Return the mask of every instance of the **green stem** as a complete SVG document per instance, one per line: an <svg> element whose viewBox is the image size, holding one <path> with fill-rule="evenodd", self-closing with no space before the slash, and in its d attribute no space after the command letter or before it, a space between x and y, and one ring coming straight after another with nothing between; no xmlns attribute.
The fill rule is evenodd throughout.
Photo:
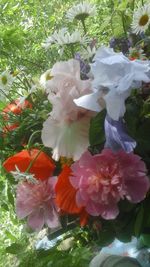
<svg viewBox="0 0 150 267"><path fill-rule="evenodd" d="M28 146L27 144L28 149L30 149L30 145L33 143L31 142L33 138L36 134L41 132L42 131L38 130L34 132L33 132L30 137L28 141Z"/></svg>
<svg viewBox="0 0 150 267"><path fill-rule="evenodd" d="M85 22L85 20L83 18L81 21L85 35L87 32Z"/></svg>
<svg viewBox="0 0 150 267"><path fill-rule="evenodd" d="M74 49L73 44L68 45L70 46L71 53L73 58L74 58L75 53Z"/></svg>
<svg viewBox="0 0 150 267"><path fill-rule="evenodd" d="M127 36L127 32L125 22L124 14L125 13L121 12L122 23L125 35Z"/></svg>
<svg viewBox="0 0 150 267"><path fill-rule="evenodd" d="M134 12L135 4L135 0L133 0L132 8Z"/></svg>
<svg viewBox="0 0 150 267"><path fill-rule="evenodd" d="M38 157L42 151L43 150L40 150L35 157L30 163L28 167L25 172L28 173L30 169ZM29 152L30 154L30 151Z"/></svg>
<svg viewBox="0 0 150 267"><path fill-rule="evenodd" d="M143 7L144 5L144 0L141 0L142 4Z"/></svg>

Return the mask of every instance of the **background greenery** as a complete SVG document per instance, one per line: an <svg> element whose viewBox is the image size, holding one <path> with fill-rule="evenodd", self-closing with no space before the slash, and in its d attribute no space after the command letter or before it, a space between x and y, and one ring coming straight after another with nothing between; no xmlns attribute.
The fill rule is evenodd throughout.
<svg viewBox="0 0 150 267"><path fill-rule="evenodd" d="M64 27L68 27L69 31L79 28L83 33L82 25L76 22L70 23L66 20L65 15L67 9L80 1L68 0L8 0L0 0L0 9L1 13L0 20L0 71L2 72L7 68L13 72L23 68L27 76L32 76L33 80L38 80L41 74L52 66L61 57L58 53L58 48L54 46L46 52L40 44L51 34L57 29ZM23 223L18 221L15 215L14 206L14 197L15 183L10 175L6 176L1 169L0 184L0 192L1 196L0 201L1 205L0 210L0 267L18 266L23 267L38 266L36 267L48 266L61 267L65 266L72 267L86 267L91 257L92 250L87 247L86 234L79 233L79 239L74 247L68 252L61 252L54 249L50 251L35 251L34 246L37 239L36 234L28 233L28 229L26 229ZM119 37L126 36L130 30L129 26L132 20L132 13L134 8L141 1L127 0L89 0L97 5L97 16L87 19L86 24L90 38L96 38L97 47L101 44L108 44L112 36ZM45 105L45 111L42 103L43 99L39 96L39 98L31 99L34 103L39 102L39 108L34 109L29 114L29 124L33 126L32 121L36 121L35 127L42 127L42 123L45 119L50 107ZM1 159L8 153L7 149L14 150L20 150L18 146L14 147L15 140L21 141L16 137L14 132L14 136L11 135L11 145L7 143L3 144L0 138ZM142 224L143 210L142 206L139 206L139 210L136 221L136 228L137 236ZM110 242L113 237L112 233L105 231L101 237L101 246ZM149 102L146 102L145 109L141 112L145 112L145 118L150 113ZM95 121L95 127L99 128L101 117L97 117ZM131 124L129 119L129 125L132 135L137 131ZM99 142L104 143L104 136L100 136L98 131ZM97 139L93 140L90 136L92 145L97 145ZM0 103L1 110L6 103ZM28 114L23 114L21 120L25 117ZM150 218L148 217L148 225L150 222ZM141 155L147 157L149 159L148 155ZM5 146L5 155L3 151ZM33 115L36 114L36 119ZM21 133L18 135L22 137Z"/></svg>

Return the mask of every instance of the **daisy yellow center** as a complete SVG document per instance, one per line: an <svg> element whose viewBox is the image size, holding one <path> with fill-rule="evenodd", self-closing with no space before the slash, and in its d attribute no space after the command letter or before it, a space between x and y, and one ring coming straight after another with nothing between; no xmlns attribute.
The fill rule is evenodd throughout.
<svg viewBox="0 0 150 267"><path fill-rule="evenodd" d="M145 14L140 18L139 23L140 26L144 26L148 23L149 19L149 16L146 14Z"/></svg>
<svg viewBox="0 0 150 267"><path fill-rule="evenodd" d="M75 17L75 19L80 20L84 20L90 15L87 13L79 13L81 14L77 14Z"/></svg>
<svg viewBox="0 0 150 267"><path fill-rule="evenodd" d="M46 81L50 80L54 77L53 76L52 77L50 73L49 72L46 76Z"/></svg>
<svg viewBox="0 0 150 267"><path fill-rule="evenodd" d="M2 76L1 80L2 80L3 85L6 85L7 83L7 77L6 76Z"/></svg>

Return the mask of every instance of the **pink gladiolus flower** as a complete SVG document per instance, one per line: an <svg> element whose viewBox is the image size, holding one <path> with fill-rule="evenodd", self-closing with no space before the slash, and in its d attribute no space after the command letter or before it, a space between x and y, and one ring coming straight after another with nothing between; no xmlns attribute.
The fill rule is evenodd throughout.
<svg viewBox="0 0 150 267"><path fill-rule="evenodd" d="M55 177L52 177L47 180L41 182L40 180L37 184L32 184L27 182L23 182L19 184L18 183L17 189L16 208L16 212L19 219L24 219L22 218L28 217L28 221L27 222L28 224L33 230L40 231L44 225L45 223L49 228L54 228L59 226L58 214L57 213L57 208L54 201L55 197L54 189L55 183Z"/></svg>
<svg viewBox="0 0 150 267"><path fill-rule="evenodd" d="M145 198L146 194L150 187L150 183L148 178L146 175L146 168L144 163L139 156L132 153L126 153L125 151L121 150L114 154L110 149L104 149L101 154L93 155L92 156L89 152L85 152L80 159L80 160L74 163L71 168L72 170L72 176L70 176L70 182L77 191L76 196L76 202L78 207L84 207L89 214L93 216L97 216L101 215L105 219L114 219L118 216L119 210L117 204L120 200L125 198L133 203L137 203L141 201Z"/></svg>

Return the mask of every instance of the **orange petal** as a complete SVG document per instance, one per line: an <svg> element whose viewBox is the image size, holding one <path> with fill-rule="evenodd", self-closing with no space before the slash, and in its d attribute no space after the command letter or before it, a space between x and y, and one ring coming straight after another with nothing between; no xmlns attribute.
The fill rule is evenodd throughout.
<svg viewBox="0 0 150 267"><path fill-rule="evenodd" d="M83 208L79 208L76 203L76 191L77 191L71 184L69 180L69 176L71 175L71 169L66 165L63 169L61 173L58 177L58 180L55 188L56 196L56 202L60 209L71 214L80 213L82 209Z"/></svg>
<svg viewBox="0 0 150 267"><path fill-rule="evenodd" d="M17 166L21 172L26 172L31 162L34 162L29 170L29 173L31 173L35 175L35 178L42 180L44 180L48 178L52 175L55 168L55 165L51 158L47 156L48 155L43 152L41 150L41 152L37 149L33 149L29 151L27 150L23 150L20 152L11 157L8 158L3 164L3 166L8 172L15 171Z"/></svg>
<svg viewBox="0 0 150 267"><path fill-rule="evenodd" d="M9 112L11 112L17 115L21 114L22 110L28 108L32 108L32 104L27 100L26 99L23 103L19 104L19 100L20 102L19 98L18 100L16 100L6 106L3 110L4 115L4 119L8 119L8 116L6 114Z"/></svg>

